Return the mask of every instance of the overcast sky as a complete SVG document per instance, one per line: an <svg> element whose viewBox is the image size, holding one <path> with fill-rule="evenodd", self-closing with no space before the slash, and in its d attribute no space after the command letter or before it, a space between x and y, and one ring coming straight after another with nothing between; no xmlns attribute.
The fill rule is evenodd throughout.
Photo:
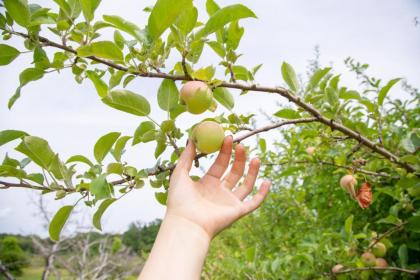
<svg viewBox="0 0 420 280"><path fill-rule="evenodd" d="M413 86L420 87L420 26L415 26L415 17L420 17L420 0L357 0L347 1L325 0L288 0L254 1L240 1L257 13L258 19L245 19L240 22L246 28L239 51L244 54L237 62L250 68L263 62L263 66L256 78L258 83L266 85L281 85L280 65L283 60L289 62L298 73L305 74L309 59L313 58L314 46L320 45L321 65L333 65L336 72L344 72L343 60L349 56L371 65L369 73L386 80L396 77L405 77ZM18 85L18 75L31 61L31 54L23 54L9 66L0 68L0 129L19 129L48 140L52 148L64 159L75 154L86 154L93 160L93 145L99 137L108 132L118 131L131 136L142 119L109 108L101 103L92 85L87 81L82 85L76 84L70 71L64 70L59 74L48 74L41 80L27 85L22 91L22 96L10 112L7 108L7 101ZM32 201L38 196L33 190L0 190L0 232L27 234L31 233L46 234ZM146 187L141 190L136 190L109 208L104 217L104 229L109 232L120 232L125 230L130 222L138 220L146 222L163 216L165 209L154 200L153 189ZM144 7L152 5L154 1L113 0L102 0L96 18L103 14L119 15L142 26L147 22L147 14L142 11ZM235 112L242 113L252 112L258 113L259 108L270 114L278 110L276 102L285 102L279 98L259 93L251 93L245 96L238 97ZM161 121L166 117L163 112L156 109L156 94L160 81L140 78L131 83L129 89L147 97L152 104L152 116ZM153 145L137 145L125 155L126 161L139 168L154 166ZM77 195L57 202L52 195L46 195L50 211L56 210L62 205L71 203ZM217 58L211 51L205 50L200 66L217 65ZM0 148L1 159L8 152L11 156L20 157L12 150L18 143L13 142ZM185 113L176 124L184 128L198 121ZM194 1L199 10L201 20L206 18L204 1ZM344 79L351 88L358 85L344 74ZM218 0L221 6L233 4L238 1ZM8 42L23 50L20 40L12 40ZM52 1L35 1L44 5L51 5ZM90 219L89 212L83 216L85 222ZM176 61L177 57L175 51L170 62ZM397 95L399 90L394 90L391 94ZM219 108L217 113L222 113L223 109Z"/></svg>

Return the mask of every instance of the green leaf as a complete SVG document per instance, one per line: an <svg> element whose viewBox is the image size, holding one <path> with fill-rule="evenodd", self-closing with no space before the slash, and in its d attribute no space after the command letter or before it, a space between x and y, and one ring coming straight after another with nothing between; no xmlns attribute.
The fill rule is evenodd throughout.
<svg viewBox="0 0 420 280"><path fill-rule="evenodd" d="M281 67L282 75L284 80L292 91L295 92L297 92L299 88L299 86L295 72L291 65L284 61Z"/></svg>
<svg viewBox="0 0 420 280"><path fill-rule="evenodd" d="M75 206L69 205L61 207L54 216L49 226L49 233L51 240L55 241L59 241L61 232L71 213L74 207Z"/></svg>
<svg viewBox="0 0 420 280"><path fill-rule="evenodd" d="M91 80L95 87L97 92L100 97L104 97L107 95L108 91L108 87L106 83L102 80L96 72L90 70L86 72L88 78Z"/></svg>
<svg viewBox="0 0 420 280"><path fill-rule="evenodd" d="M209 16L213 15L216 11L217 12L220 8L217 3L213 0L207 0L206 3L206 10Z"/></svg>
<svg viewBox="0 0 420 280"><path fill-rule="evenodd" d="M91 168L93 165L93 163L86 157L82 155L73 155L75 156L71 156L66 162L66 163L77 162L81 162L86 164L90 166Z"/></svg>
<svg viewBox="0 0 420 280"><path fill-rule="evenodd" d="M114 90L109 92L107 96L101 99L104 103L113 108L132 114L139 116L147 116L150 112L150 105L146 98L142 96L127 90Z"/></svg>
<svg viewBox="0 0 420 280"><path fill-rule="evenodd" d="M407 229L413 232L420 233L420 216L413 216L408 219L408 223L406 227Z"/></svg>
<svg viewBox="0 0 420 280"><path fill-rule="evenodd" d="M167 146L165 141L159 141L158 139L157 144L154 155L155 157L156 158L157 158L166 150Z"/></svg>
<svg viewBox="0 0 420 280"><path fill-rule="evenodd" d="M212 79L214 75L216 70L215 67L211 66L206 66L208 67L201 68L197 70L193 73L193 75L195 79L204 80L208 81Z"/></svg>
<svg viewBox="0 0 420 280"><path fill-rule="evenodd" d="M206 43L222 58L224 58L226 54L226 52L223 45L221 43L214 41L210 41Z"/></svg>
<svg viewBox="0 0 420 280"><path fill-rule="evenodd" d="M102 0L79 0L82 8L83 14L86 20L87 21L89 22L93 20L95 11L99 5L101 1Z"/></svg>
<svg viewBox="0 0 420 280"><path fill-rule="evenodd" d="M132 145L135 145L141 142L147 142L153 140L155 135L154 130L155 132L155 125L153 122L149 121L144 121L146 122L142 122L136 130L134 134ZM148 136L147 138L148 131L150 135L149 138ZM153 136L154 137L150 137L150 136Z"/></svg>
<svg viewBox="0 0 420 280"><path fill-rule="evenodd" d="M121 156L123 152L125 147L128 140L131 139L131 136L124 136L120 138L119 138L115 144L113 152L113 155L116 160L119 161L121 160Z"/></svg>
<svg viewBox="0 0 420 280"><path fill-rule="evenodd" d="M291 119L295 119L300 118L300 114L294 110L289 108L285 108L276 112L274 115L280 118Z"/></svg>
<svg viewBox="0 0 420 280"><path fill-rule="evenodd" d="M29 157L32 160L41 167L45 169L50 170L50 166L51 162L55 156L54 152L51 149L47 141L41 138L34 136L25 136L22 141L15 149Z"/></svg>
<svg viewBox="0 0 420 280"><path fill-rule="evenodd" d="M27 0L4 0L3 2L4 6L11 17L15 22L21 26L26 27L29 25L30 21L30 11L28 5Z"/></svg>
<svg viewBox="0 0 420 280"><path fill-rule="evenodd" d="M405 137L400 140L400 144L404 149L410 153L414 153L416 151L416 147L412 141L411 136L412 134L410 133L405 136Z"/></svg>
<svg viewBox="0 0 420 280"><path fill-rule="evenodd" d="M48 57L45 51L42 47L38 46L37 46L34 51L33 54L33 59L34 57L33 63L35 64L35 68L44 69L46 69L50 67L50 62Z"/></svg>
<svg viewBox="0 0 420 280"><path fill-rule="evenodd" d="M44 73L45 72L41 69L35 68L28 68L21 72L21 73L19 77L20 83L20 85L17 89L14 95L9 99L8 106L9 110L13 106L16 101L20 96L22 87L28 83L32 81L38 80L42 78Z"/></svg>
<svg viewBox="0 0 420 280"><path fill-rule="evenodd" d="M121 134L122 133L116 132L111 132L99 138L94 147L94 156L98 163L101 163L102 161L108 153Z"/></svg>
<svg viewBox="0 0 420 280"><path fill-rule="evenodd" d="M169 112L170 111L177 105L179 97L179 93L175 83L173 80L168 79L164 79L161 84L158 91L157 97L159 106L161 109Z"/></svg>
<svg viewBox="0 0 420 280"><path fill-rule="evenodd" d="M145 42L147 41L146 37L145 32L141 30L138 26L133 23L126 20L121 17L112 15L104 15L103 18L105 21L111 24L116 28L129 34L135 38L140 42Z"/></svg>
<svg viewBox="0 0 420 280"><path fill-rule="evenodd" d="M111 187L109 183L107 182L105 173L103 174L91 181L89 189L92 194L94 195L96 200L100 200L102 199L109 198L111 195Z"/></svg>
<svg viewBox="0 0 420 280"><path fill-rule="evenodd" d="M107 173L109 174L113 174L122 175L124 170L124 168L122 164L120 163L111 163L107 165Z"/></svg>
<svg viewBox="0 0 420 280"><path fill-rule="evenodd" d="M167 192L156 192L155 195L156 200L161 204L164 205L166 205L167 197Z"/></svg>
<svg viewBox="0 0 420 280"><path fill-rule="evenodd" d="M398 252L399 260L401 264L401 267L405 268L407 266L408 260L408 250L406 244L401 244L398 250Z"/></svg>
<svg viewBox="0 0 420 280"><path fill-rule="evenodd" d="M176 21L176 25L179 29L181 31L186 35L186 34L190 33L195 26L197 21L198 13L197 8L191 6L191 8L187 9L182 13L181 14Z"/></svg>
<svg viewBox="0 0 420 280"><path fill-rule="evenodd" d="M359 100L361 99L361 97L359 93L357 91L351 90L350 91L344 90L345 91L340 91L339 96L339 98L346 100L352 99Z"/></svg>
<svg viewBox="0 0 420 280"><path fill-rule="evenodd" d="M28 68L21 72L19 77L20 83L20 87L22 87L32 81L35 81L41 79L43 76L44 72L42 69L34 68Z"/></svg>
<svg viewBox="0 0 420 280"><path fill-rule="evenodd" d="M346 231L347 235L351 235L353 233L352 228L353 221L354 217L355 216L351 215L345 220L345 233Z"/></svg>
<svg viewBox="0 0 420 280"><path fill-rule="evenodd" d="M179 0L175 1L171 0L158 0L153 8L151 13L148 19L148 30L152 40L156 39L168 28L177 20L178 16L188 9L192 6L192 0Z"/></svg>
<svg viewBox="0 0 420 280"><path fill-rule="evenodd" d="M93 217L93 224L98 230L102 231L101 219L104 213L110 205L116 201L118 199L111 198L103 201L98 208Z"/></svg>
<svg viewBox="0 0 420 280"><path fill-rule="evenodd" d="M10 46L5 44L0 44L0 65L6 65L11 63L20 53L18 50L13 47Z"/></svg>
<svg viewBox="0 0 420 280"><path fill-rule="evenodd" d="M253 11L241 4L237 4L233 5L227 6L214 12L209 19L202 30L199 31L197 36L200 37L208 35L224 27L227 23L239 20L239 19L252 17L253 18L257 18Z"/></svg>
<svg viewBox="0 0 420 280"><path fill-rule="evenodd" d="M77 49L77 54L82 57L96 56L96 57L118 61L120 62L125 60L124 59L123 53L121 50L114 42L110 41L100 41L92 43L90 45L82 46Z"/></svg>
<svg viewBox="0 0 420 280"><path fill-rule="evenodd" d="M395 78L397 79L390 80L379 92L378 97L378 101L377 101L379 106L382 106L383 102L389 91L397 82L401 80L401 78Z"/></svg>
<svg viewBox="0 0 420 280"><path fill-rule="evenodd" d="M166 133L171 132L176 128L174 120L166 120L162 122L160 126L161 127L161 131L165 132Z"/></svg>
<svg viewBox="0 0 420 280"><path fill-rule="evenodd" d="M26 178L26 173L25 171L9 165L0 165L0 177L12 177L20 179L22 179Z"/></svg>
<svg viewBox="0 0 420 280"><path fill-rule="evenodd" d="M239 45L239 43L244 33L244 28L239 26L237 21L233 21L229 26L226 32L226 44L231 48L236 50Z"/></svg>
<svg viewBox="0 0 420 280"><path fill-rule="evenodd" d="M316 88L321 80L331 69L332 68L328 67L326 68L318 69L312 76L309 82L307 90L310 90Z"/></svg>
<svg viewBox="0 0 420 280"><path fill-rule="evenodd" d="M0 146L1 146L7 143L16 139L21 138L28 135L26 132L17 130L2 130L4 131L0 131Z"/></svg>
<svg viewBox="0 0 420 280"><path fill-rule="evenodd" d="M232 110L234 106L234 99L232 95L229 91L228 89L222 87L218 87L213 90L213 95L216 100L223 106L229 110Z"/></svg>

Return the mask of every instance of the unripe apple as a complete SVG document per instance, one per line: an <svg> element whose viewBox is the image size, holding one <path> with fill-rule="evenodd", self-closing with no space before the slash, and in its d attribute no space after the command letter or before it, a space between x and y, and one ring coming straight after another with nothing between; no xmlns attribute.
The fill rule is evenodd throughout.
<svg viewBox="0 0 420 280"><path fill-rule="evenodd" d="M310 155L313 155L316 149L316 148L311 146L311 147L306 148L306 152Z"/></svg>
<svg viewBox="0 0 420 280"><path fill-rule="evenodd" d="M384 257L386 253L386 247L383 243L379 242L374 245L373 245L372 249L372 253L377 257Z"/></svg>
<svg viewBox="0 0 420 280"><path fill-rule="evenodd" d="M359 279L362 280L369 280L371 278L372 272L373 271L369 271L367 270L365 271L361 271L359 275Z"/></svg>
<svg viewBox="0 0 420 280"><path fill-rule="evenodd" d="M204 112L209 109L212 104L213 97L212 96L212 92L210 88L206 83L199 81L190 81L185 83L181 89L180 94L181 101L186 104L188 112L195 114L200 114Z"/></svg>
<svg viewBox="0 0 420 280"><path fill-rule="evenodd" d="M345 267L341 264L336 264L332 269L332 273L335 274L337 273Z"/></svg>
<svg viewBox="0 0 420 280"><path fill-rule="evenodd" d="M366 252L362 254L361 259L364 265L370 267L375 266L376 264L376 259L375 255L369 252Z"/></svg>
<svg viewBox="0 0 420 280"><path fill-rule="evenodd" d="M340 180L340 184L343 189L345 189L354 199L356 196L356 195L354 187L357 183L357 181L353 175L348 174L348 175L343 176Z"/></svg>
<svg viewBox="0 0 420 280"><path fill-rule="evenodd" d="M213 121L203 121L194 127L191 136L192 141L195 143L196 147L199 151L203 153L208 154L218 151L221 147L223 143L224 139L224 130L222 126L218 123Z"/></svg>
<svg viewBox="0 0 420 280"><path fill-rule="evenodd" d="M376 265L374 266L384 268L388 267L388 264L386 260L382 258L376 258Z"/></svg>

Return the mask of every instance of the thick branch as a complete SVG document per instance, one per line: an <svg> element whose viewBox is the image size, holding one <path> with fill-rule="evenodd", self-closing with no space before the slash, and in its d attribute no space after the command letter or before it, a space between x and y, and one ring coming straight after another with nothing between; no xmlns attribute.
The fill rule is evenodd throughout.
<svg viewBox="0 0 420 280"><path fill-rule="evenodd" d="M332 119L330 119L324 116L315 108L310 104L306 103L287 89L280 87L271 87L224 82L217 86L228 88L239 89L243 91L250 91L274 93L282 96L298 106L313 116L320 122L328 126L333 130L337 130L350 137L358 141L362 144L367 147L410 172L416 172L415 168L407 163L400 160L399 157L394 154L383 147L380 146L366 137L362 136L359 132L353 130ZM116 69L134 74L141 77L158 78L162 78L176 80L190 80L188 76L182 75L176 75L163 73L141 72L140 71L132 73L127 67L114 63L110 61L92 56L87 57L87 58L100 63ZM39 36L38 38L40 42L48 46L51 46L77 55L77 51L69 47L51 41L45 37ZM30 37L28 35L20 32L12 31L8 31L12 34L26 38Z"/></svg>
<svg viewBox="0 0 420 280"><path fill-rule="evenodd" d="M401 272L413 275L420 275L420 269L414 270L407 269L396 267L361 267L359 268L352 268L338 271L334 274L343 274L352 272L357 271L375 270L376 271L388 271Z"/></svg>

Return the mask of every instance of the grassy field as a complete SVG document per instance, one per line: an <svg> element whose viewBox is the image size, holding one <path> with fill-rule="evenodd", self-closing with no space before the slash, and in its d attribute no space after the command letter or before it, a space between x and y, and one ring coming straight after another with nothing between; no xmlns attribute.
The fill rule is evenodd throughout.
<svg viewBox="0 0 420 280"><path fill-rule="evenodd" d="M19 277L17 277L17 280L40 280L42 275L43 269L42 267L28 267L23 270L23 275ZM68 280L72 279L68 276L68 273L64 270L60 270L62 280ZM49 280L54 280L56 279L53 274L51 276L50 274Z"/></svg>

